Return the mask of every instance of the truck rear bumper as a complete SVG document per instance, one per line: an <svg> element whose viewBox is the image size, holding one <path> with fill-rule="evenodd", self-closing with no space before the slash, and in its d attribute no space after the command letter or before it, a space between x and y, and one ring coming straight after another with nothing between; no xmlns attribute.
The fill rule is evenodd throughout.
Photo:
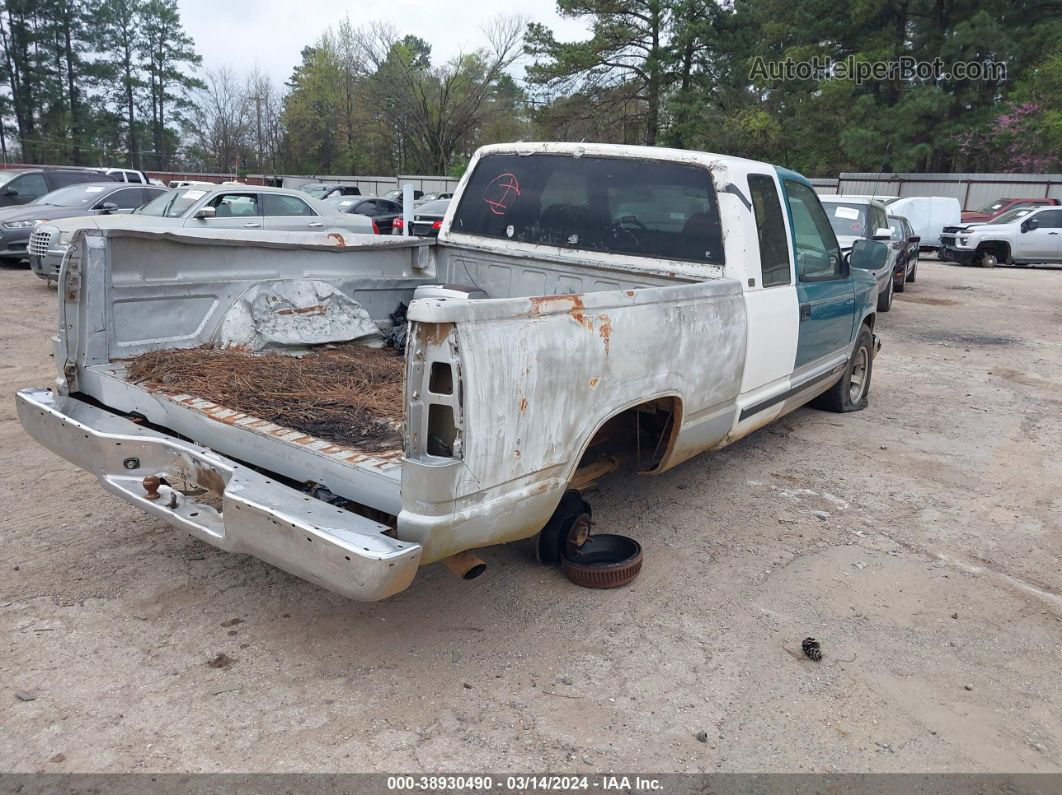
<svg viewBox="0 0 1062 795"><path fill-rule="evenodd" d="M253 555L282 569L352 599L371 601L385 598L405 589L416 575L423 547L384 535L387 526L313 498L203 447L139 426L129 420L72 397L60 397L45 389L22 389L16 395L20 423L37 442L96 476L105 488L140 509L223 550ZM156 499L150 499L142 481L151 474L163 479Z"/></svg>

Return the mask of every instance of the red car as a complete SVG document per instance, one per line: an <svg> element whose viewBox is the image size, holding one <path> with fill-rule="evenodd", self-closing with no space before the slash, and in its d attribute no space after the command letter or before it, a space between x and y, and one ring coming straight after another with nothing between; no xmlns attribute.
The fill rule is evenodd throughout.
<svg viewBox="0 0 1062 795"><path fill-rule="evenodd" d="M1020 207L1051 206L1059 205L1059 200L1051 198L1000 198L977 210L962 212L961 219L962 223L984 222L989 221L1010 210Z"/></svg>

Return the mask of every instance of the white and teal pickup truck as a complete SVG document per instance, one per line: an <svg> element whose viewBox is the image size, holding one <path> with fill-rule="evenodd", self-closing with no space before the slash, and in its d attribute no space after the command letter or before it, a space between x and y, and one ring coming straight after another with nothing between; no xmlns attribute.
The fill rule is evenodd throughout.
<svg viewBox="0 0 1062 795"><path fill-rule="evenodd" d="M875 283L867 271L888 256L884 243L862 239L845 255L810 183L796 173L758 162L706 153L613 145L520 142L478 150L453 200L437 240L298 233L90 228L76 234L60 274L56 385L17 393L18 414L25 429L40 443L98 477L103 487L145 512L224 550L250 554L351 598L382 599L409 587L419 566L469 555L476 548L537 536L542 558L555 558L567 492L625 465L655 476L702 452L723 447L810 401L832 411L852 411L866 406L875 352ZM197 396L150 388L128 376L128 361L149 352L217 346L226 340L299 336L309 345L342 340L350 307L383 329L399 301L408 304L404 396L395 444L384 450L335 443Z"/></svg>

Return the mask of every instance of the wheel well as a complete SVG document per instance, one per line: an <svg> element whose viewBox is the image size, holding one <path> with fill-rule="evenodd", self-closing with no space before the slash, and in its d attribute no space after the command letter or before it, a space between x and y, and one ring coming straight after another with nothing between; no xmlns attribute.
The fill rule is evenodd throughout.
<svg viewBox="0 0 1062 795"><path fill-rule="evenodd" d="M862 324L867 326L872 332L875 326L876 318L876 314L871 314L863 319Z"/></svg>
<svg viewBox="0 0 1062 795"><path fill-rule="evenodd" d="M1005 262L1009 261L1010 255L1010 247L1008 243L1004 241L986 241L979 244L976 252L980 254L989 253L993 254L999 261Z"/></svg>
<svg viewBox="0 0 1062 795"><path fill-rule="evenodd" d="M613 462L612 471L623 464L634 464L640 472L657 471L670 455L682 419L682 402L677 396L666 396L649 400L618 412L603 422L594 433L586 445L571 479L573 483L578 481L583 473L601 468L601 461L606 460Z"/></svg>

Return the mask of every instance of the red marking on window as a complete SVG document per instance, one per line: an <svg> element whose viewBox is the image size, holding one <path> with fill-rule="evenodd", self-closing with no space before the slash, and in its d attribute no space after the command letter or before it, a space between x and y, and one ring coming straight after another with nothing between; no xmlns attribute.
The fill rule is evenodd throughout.
<svg viewBox="0 0 1062 795"><path fill-rule="evenodd" d="M489 183L484 192L483 197L491 212L496 215L504 215L514 201L521 194L518 180L514 174L506 172L501 174Z"/></svg>

